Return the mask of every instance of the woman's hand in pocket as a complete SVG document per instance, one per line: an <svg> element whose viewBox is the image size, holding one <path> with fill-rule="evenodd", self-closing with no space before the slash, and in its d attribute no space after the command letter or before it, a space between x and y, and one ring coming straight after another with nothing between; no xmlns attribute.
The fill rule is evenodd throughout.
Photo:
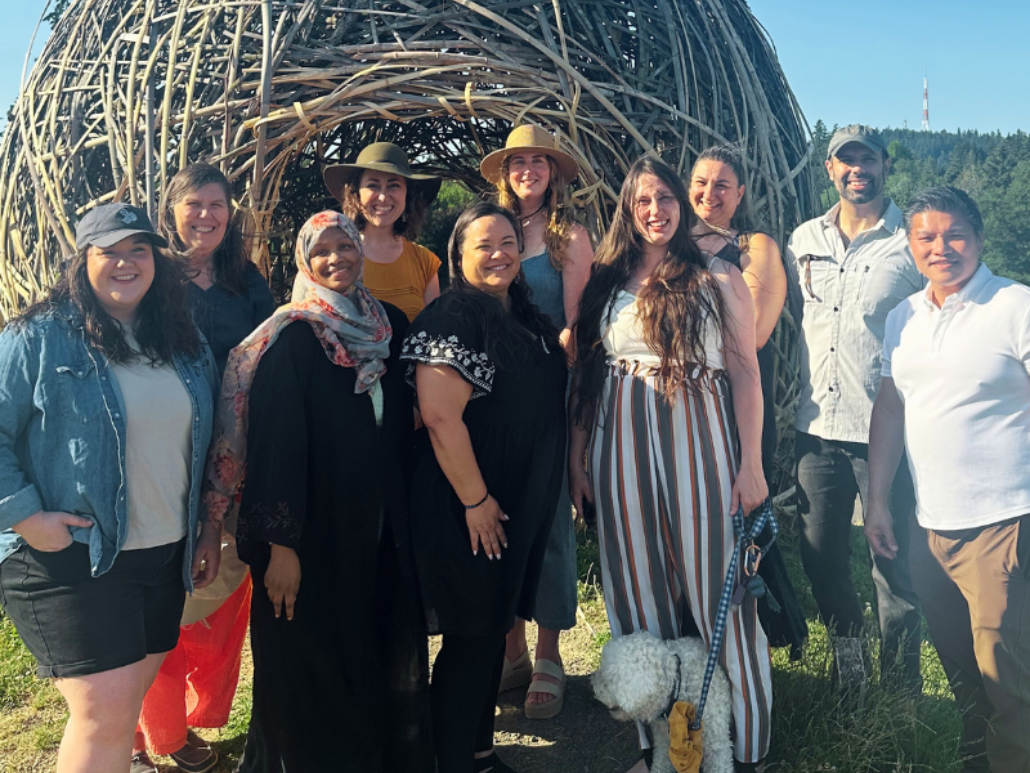
<svg viewBox="0 0 1030 773"><path fill-rule="evenodd" d="M94 523L88 518L64 512L54 512L40 511L13 526L13 530L20 535L31 548L43 552L58 552L70 546L72 542L72 536L69 527L91 528Z"/></svg>

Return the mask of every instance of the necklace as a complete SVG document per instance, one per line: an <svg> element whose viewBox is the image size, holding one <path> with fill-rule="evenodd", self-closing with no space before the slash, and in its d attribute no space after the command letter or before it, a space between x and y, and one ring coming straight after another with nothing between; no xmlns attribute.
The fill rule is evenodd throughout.
<svg viewBox="0 0 1030 773"><path fill-rule="evenodd" d="M528 215L520 215L520 222L523 227L527 226L532 218L542 210L546 204L544 201L538 208Z"/></svg>
<svg viewBox="0 0 1030 773"><path fill-rule="evenodd" d="M721 236L724 238L729 240L734 238L734 234L732 230L712 224L700 218L698 218L703 225L709 229L711 233ZM708 235L704 233L698 233L697 236L702 237Z"/></svg>

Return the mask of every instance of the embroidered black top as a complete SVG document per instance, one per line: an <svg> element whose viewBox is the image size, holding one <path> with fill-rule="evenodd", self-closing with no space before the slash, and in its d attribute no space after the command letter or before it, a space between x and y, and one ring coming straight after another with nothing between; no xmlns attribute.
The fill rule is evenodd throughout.
<svg viewBox="0 0 1030 773"><path fill-rule="evenodd" d="M446 292L414 319L400 357L409 362L408 383L419 363L450 366L474 388L463 415L478 466L490 493L510 519L503 524L508 542L500 561L488 561L485 550L472 555L464 508L438 463L426 430L416 431L414 471L411 484L413 545L421 592L430 632L472 635L503 634L513 626L515 616L531 619L545 546L556 508L566 460L565 393L567 370L562 347L541 341L514 367L502 367L487 355L481 325L472 317L476 308L464 307Z"/></svg>

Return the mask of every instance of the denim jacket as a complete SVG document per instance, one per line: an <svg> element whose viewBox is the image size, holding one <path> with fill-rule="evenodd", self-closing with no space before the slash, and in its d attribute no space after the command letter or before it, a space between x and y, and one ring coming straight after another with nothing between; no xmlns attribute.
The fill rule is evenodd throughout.
<svg viewBox="0 0 1030 773"><path fill-rule="evenodd" d="M125 540L128 526L125 452L126 434L125 409L120 389L104 355L88 344L80 315L67 306L6 327L0 334L0 562L25 543L10 527L41 510L66 512L90 518L95 524L91 528L71 527L73 540L89 545L91 572L95 578L110 569ZM198 524L201 485L208 446L211 438L218 387L216 369L207 343L194 358L176 355L172 362L192 402L192 451L187 538L183 576L185 588L192 591L191 567Z"/></svg>

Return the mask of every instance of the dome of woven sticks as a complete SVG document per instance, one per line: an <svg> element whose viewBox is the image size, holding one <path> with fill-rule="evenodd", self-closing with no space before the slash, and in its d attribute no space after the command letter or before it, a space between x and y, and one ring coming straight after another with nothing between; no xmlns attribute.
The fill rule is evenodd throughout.
<svg viewBox="0 0 1030 773"><path fill-rule="evenodd" d="M548 128L581 164L575 199L589 225L602 231L626 170L636 157L653 150L686 174L698 151L716 142L739 142L748 161L749 190L759 218L778 239L811 213L806 126L765 33L741 0L331 0L73 0L27 78L0 147L0 324L46 289L73 242L74 224L90 206L112 200L129 201L155 211L160 192L180 165L203 159L221 166L233 182L236 197L254 214L253 258L267 270L277 259L288 261L293 230L311 213L334 203L320 182L323 165L351 161L363 145L380 139L399 143L420 169L482 187L477 165L483 154L502 146L511 126L530 121Z"/></svg>

